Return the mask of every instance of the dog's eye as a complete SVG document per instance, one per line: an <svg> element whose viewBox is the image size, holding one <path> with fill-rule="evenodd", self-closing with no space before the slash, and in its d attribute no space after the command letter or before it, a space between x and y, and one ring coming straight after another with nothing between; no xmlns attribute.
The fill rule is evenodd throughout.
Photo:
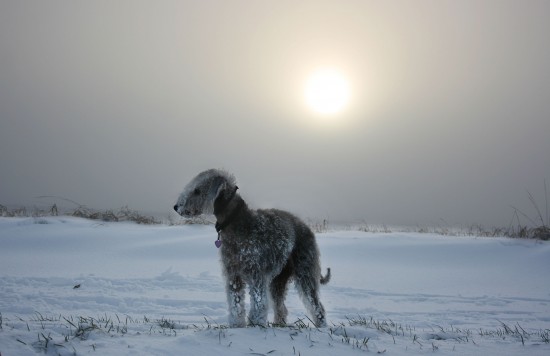
<svg viewBox="0 0 550 356"><path fill-rule="evenodd" d="M193 192L194 195L200 195L201 191L200 193L200 189L196 188Z"/></svg>

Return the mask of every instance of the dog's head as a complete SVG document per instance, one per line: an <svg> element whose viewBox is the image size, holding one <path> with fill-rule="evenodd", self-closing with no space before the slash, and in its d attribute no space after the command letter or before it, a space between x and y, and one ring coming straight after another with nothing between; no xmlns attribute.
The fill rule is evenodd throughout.
<svg viewBox="0 0 550 356"><path fill-rule="evenodd" d="M192 217L204 214L210 214L214 213L216 202L226 201L232 195L234 195L237 188L234 176L222 170L215 169L211 169L200 173L187 184L173 208L180 215L186 217Z"/></svg>

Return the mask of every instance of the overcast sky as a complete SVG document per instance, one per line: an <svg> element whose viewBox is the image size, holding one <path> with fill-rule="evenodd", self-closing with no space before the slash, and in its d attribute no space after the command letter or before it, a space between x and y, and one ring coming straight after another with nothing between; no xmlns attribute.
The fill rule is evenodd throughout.
<svg viewBox="0 0 550 356"><path fill-rule="evenodd" d="M530 191L544 210L544 179L550 185L550 1L158 1L7 1L0 1L0 205L43 204L42 195L60 196L97 209L124 207L167 215L188 180L206 168L223 168L235 174L242 195L253 208L274 207L287 209L305 218L392 224L475 224L507 226L516 206L536 218L526 191ZM348 78L351 92L349 107L327 120L306 107L303 88L310 72L319 67L335 67Z"/></svg>

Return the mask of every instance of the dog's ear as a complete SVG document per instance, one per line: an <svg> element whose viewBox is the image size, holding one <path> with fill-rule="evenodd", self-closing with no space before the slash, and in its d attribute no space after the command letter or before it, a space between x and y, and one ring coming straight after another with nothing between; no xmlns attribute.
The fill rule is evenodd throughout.
<svg viewBox="0 0 550 356"><path fill-rule="evenodd" d="M219 185L216 192L214 200L216 201L217 200L221 198L223 198L224 195L228 185L227 182L223 181L219 184Z"/></svg>
<svg viewBox="0 0 550 356"><path fill-rule="evenodd" d="M227 182L223 181L218 187L215 195L214 202L213 207L214 205L214 214L221 212L227 203L226 198L226 193L228 186Z"/></svg>
<svg viewBox="0 0 550 356"><path fill-rule="evenodd" d="M224 181L218 188L215 198L214 203L214 214L221 213L225 209L227 205L235 195L238 188L237 186Z"/></svg>

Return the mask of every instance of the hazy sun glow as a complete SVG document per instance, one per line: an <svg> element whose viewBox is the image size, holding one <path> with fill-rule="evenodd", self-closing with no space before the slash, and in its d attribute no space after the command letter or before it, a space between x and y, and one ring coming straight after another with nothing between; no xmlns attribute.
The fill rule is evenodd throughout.
<svg viewBox="0 0 550 356"><path fill-rule="evenodd" d="M312 110L319 114L326 115L336 114L344 110L349 102L350 94L349 84L345 77L340 72L335 69L329 68L320 69L312 73L306 84L305 91L305 98L308 105Z"/></svg>

